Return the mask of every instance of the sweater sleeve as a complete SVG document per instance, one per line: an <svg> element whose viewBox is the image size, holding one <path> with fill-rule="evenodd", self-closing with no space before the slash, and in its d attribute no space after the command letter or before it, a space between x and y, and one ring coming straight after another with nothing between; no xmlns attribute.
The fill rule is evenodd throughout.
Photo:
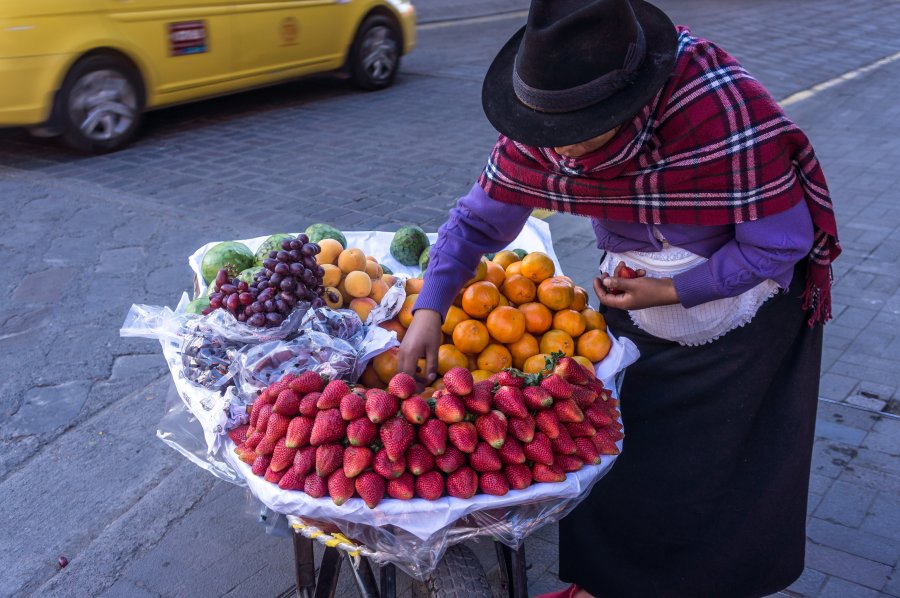
<svg viewBox="0 0 900 598"><path fill-rule="evenodd" d="M466 196L459 199L456 206L450 211L449 218L439 229L437 240L429 253L429 262L422 290L413 309L431 309L444 316L461 288L474 274L478 262L484 253L500 251L516 238L524 226L531 212L530 208L501 203L488 197L480 185L475 184Z"/></svg>
<svg viewBox="0 0 900 598"><path fill-rule="evenodd" d="M735 237L712 254L708 261L673 277L680 303L687 308L718 299L737 296L768 279L774 280L781 288L786 289L790 284L795 264L805 257L812 248L814 231L810 214L805 202L801 202L791 208L780 213L754 221L735 225Z"/></svg>

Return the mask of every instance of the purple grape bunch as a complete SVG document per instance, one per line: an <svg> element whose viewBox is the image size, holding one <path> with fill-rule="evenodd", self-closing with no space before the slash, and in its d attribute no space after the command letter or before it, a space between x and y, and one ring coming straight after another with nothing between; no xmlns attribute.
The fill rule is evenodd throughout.
<svg viewBox="0 0 900 598"><path fill-rule="evenodd" d="M322 307L325 303L322 299L324 270L316 261L316 256L320 251L319 245L310 242L306 233L293 238L284 239L281 243L281 250L271 251L262 268L255 276L252 283L230 277L226 269L219 271L214 281L215 291L211 294L209 311L222 308L234 315L237 320L255 327L278 327L298 304L308 302L314 308Z"/></svg>

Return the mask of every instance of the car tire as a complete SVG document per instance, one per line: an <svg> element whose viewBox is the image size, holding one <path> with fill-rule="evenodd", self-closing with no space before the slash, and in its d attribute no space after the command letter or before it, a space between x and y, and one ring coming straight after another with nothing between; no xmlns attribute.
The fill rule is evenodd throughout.
<svg viewBox="0 0 900 598"><path fill-rule="evenodd" d="M79 60L68 72L57 96L55 107L56 117L62 128L63 140L70 146L80 151L92 153L107 153L121 148L133 139L141 122L145 102L143 81L133 65L123 58L115 55L95 54Z"/></svg>
<svg viewBox="0 0 900 598"><path fill-rule="evenodd" d="M350 51L350 72L356 85L365 90L379 90L390 86L394 81L399 70L402 51L401 35L395 22L386 16L374 15L366 19L360 27Z"/></svg>

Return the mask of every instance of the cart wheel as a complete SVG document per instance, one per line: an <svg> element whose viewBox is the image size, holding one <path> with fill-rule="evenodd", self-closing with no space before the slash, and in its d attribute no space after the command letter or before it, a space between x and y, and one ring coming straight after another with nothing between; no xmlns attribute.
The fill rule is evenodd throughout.
<svg viewBox="0 0 900 598"><path fill-rule="evenodd" d="M484 571L479 560L469 548L459 544L449 548L431 576L423 582L414 582L412 586L412 598L492 598L492 593Z"/></svg>

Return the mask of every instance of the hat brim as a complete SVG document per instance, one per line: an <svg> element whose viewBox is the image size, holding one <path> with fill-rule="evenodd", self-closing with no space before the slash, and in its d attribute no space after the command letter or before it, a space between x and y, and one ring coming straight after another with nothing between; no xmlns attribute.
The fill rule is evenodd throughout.
<svg viewBox="0 0 900 598"><path fill-rule="evenodd" d="M545 113L530 108L518 100L513 88L513 71L516 55L526 28L520 29L503 47L493 61L485 77L482 90L482 104L486 117L500 133L518 142L537 147L557 147L579 143L607 132L629 120L661 89L672 72L675 62L678 39L675 25L659 8L641 0L630 0L636 16L644 30L646 42L646 54L633 82L628 86L602 101L577 111L562 113Z"/></svg>

